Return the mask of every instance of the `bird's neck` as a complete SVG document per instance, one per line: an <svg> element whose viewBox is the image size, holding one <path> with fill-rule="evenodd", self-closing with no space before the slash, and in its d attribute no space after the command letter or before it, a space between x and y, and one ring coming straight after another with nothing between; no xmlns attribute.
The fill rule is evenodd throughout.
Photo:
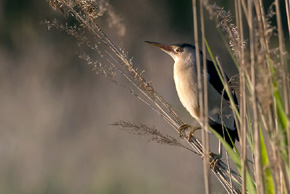
<svg viewBox="0 0 290 194"><path fill-rule="evenodd" d="M175 60L174 69L176 71L189 71L193 73L193 77L194 76L197 74L197 70L196 57L195 59L194 55L190 55L185 58L181 58L183 59L178 58ZM202 68L202 63L200 64L201 66Z"/></svg>

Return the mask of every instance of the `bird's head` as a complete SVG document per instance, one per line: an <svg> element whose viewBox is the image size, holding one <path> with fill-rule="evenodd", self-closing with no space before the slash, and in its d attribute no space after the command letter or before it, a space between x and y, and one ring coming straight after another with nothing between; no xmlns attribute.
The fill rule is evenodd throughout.
<svg viewBox="0 0 290 194"><path fill-rule="evenodd" d="M180 59L188 59L189 57L195 59L195 47L192 45L186 43L176 44L172 44L168 45L155 42L148 41L144 41L149 44L150 44L159 48L168 54L176 61Z"/></svg>

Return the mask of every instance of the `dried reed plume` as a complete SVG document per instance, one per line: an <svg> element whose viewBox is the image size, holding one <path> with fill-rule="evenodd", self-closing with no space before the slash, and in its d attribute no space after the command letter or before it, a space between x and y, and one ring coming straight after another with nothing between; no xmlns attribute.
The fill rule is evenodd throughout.
<svg viewBox="0 0 290 194"><path fill-rule="evenodd" d="M118 121L120 122L115 122L111 125L116 126L121 128L121 129L133 134L141 136L148 136L151 138L147 141L153 141L158 143L168 145L181 147L193 152L197 154L194 150L190 149L179 142L178 140L171 136L160 133L156 128L147 126L148 125L142 124L135 124L130 122L122 121Z"/></svg>

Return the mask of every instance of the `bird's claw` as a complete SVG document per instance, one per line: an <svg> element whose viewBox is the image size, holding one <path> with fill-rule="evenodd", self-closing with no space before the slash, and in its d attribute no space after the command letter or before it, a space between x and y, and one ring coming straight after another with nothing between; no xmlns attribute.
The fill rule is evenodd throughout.
<svg viewBox="0 0 290 194"><path fill-rule="evenodd" d="M211 158L210 164L209 164L211 168L215 171L216 171L216 166L221 158L221 154L215 154L211 152L208 154L212 157Z"/></svg>
<svg viewBox="0 0 290 194"><path fill-rule="evenodd" d="M182 137L182 131L188 129L186 128L190 128L192 127L188 124L184 124L180 125L178 129L179 133L179 137Z"/></svg>
<svg viewBox="0 0 290 194"><path fill-rule="evenodd" d="M179 137L182 137L182 131L187 129L189 128L191 129L188 136L188 140L189 142L192 136L193 136L195 131L201 128L199 127L194 127L188 124L183 124L181 125L180 125L178 129L179 131Z"/></svg>

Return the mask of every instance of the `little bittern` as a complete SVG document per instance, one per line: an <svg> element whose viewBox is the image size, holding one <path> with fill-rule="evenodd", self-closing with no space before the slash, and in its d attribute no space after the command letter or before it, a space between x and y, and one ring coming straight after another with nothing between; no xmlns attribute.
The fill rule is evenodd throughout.
<svg viewBox="0 0 290 194"><path fill-rule="evenodd" d="M181 44L174 44L166 45L155 42L144 41L159 48L171 56L175 61L173 69L174 71L174 80L178 96L182 104L190 114L194 118L201 123L200 110L199 97L197 65L196 49L195 46L185 43ZM203 75L207 73L208 109L208 114L209 126L219 133L223 137L224 137L227 143L232 147L235 140L239 140L234 118L233 112L230 106L230 98L224 90L224 86L212 61L207 60L207 72L204 72L203 69L203 60L200 60L202 81L203 83ZM237 97L232 89L232 97L237 107L238 105ZM219 142L219 153L221 156L221 145ZM201 50L200 53L200 59L203 59ZM182 129L184 126L181 126Z"/></svg>

